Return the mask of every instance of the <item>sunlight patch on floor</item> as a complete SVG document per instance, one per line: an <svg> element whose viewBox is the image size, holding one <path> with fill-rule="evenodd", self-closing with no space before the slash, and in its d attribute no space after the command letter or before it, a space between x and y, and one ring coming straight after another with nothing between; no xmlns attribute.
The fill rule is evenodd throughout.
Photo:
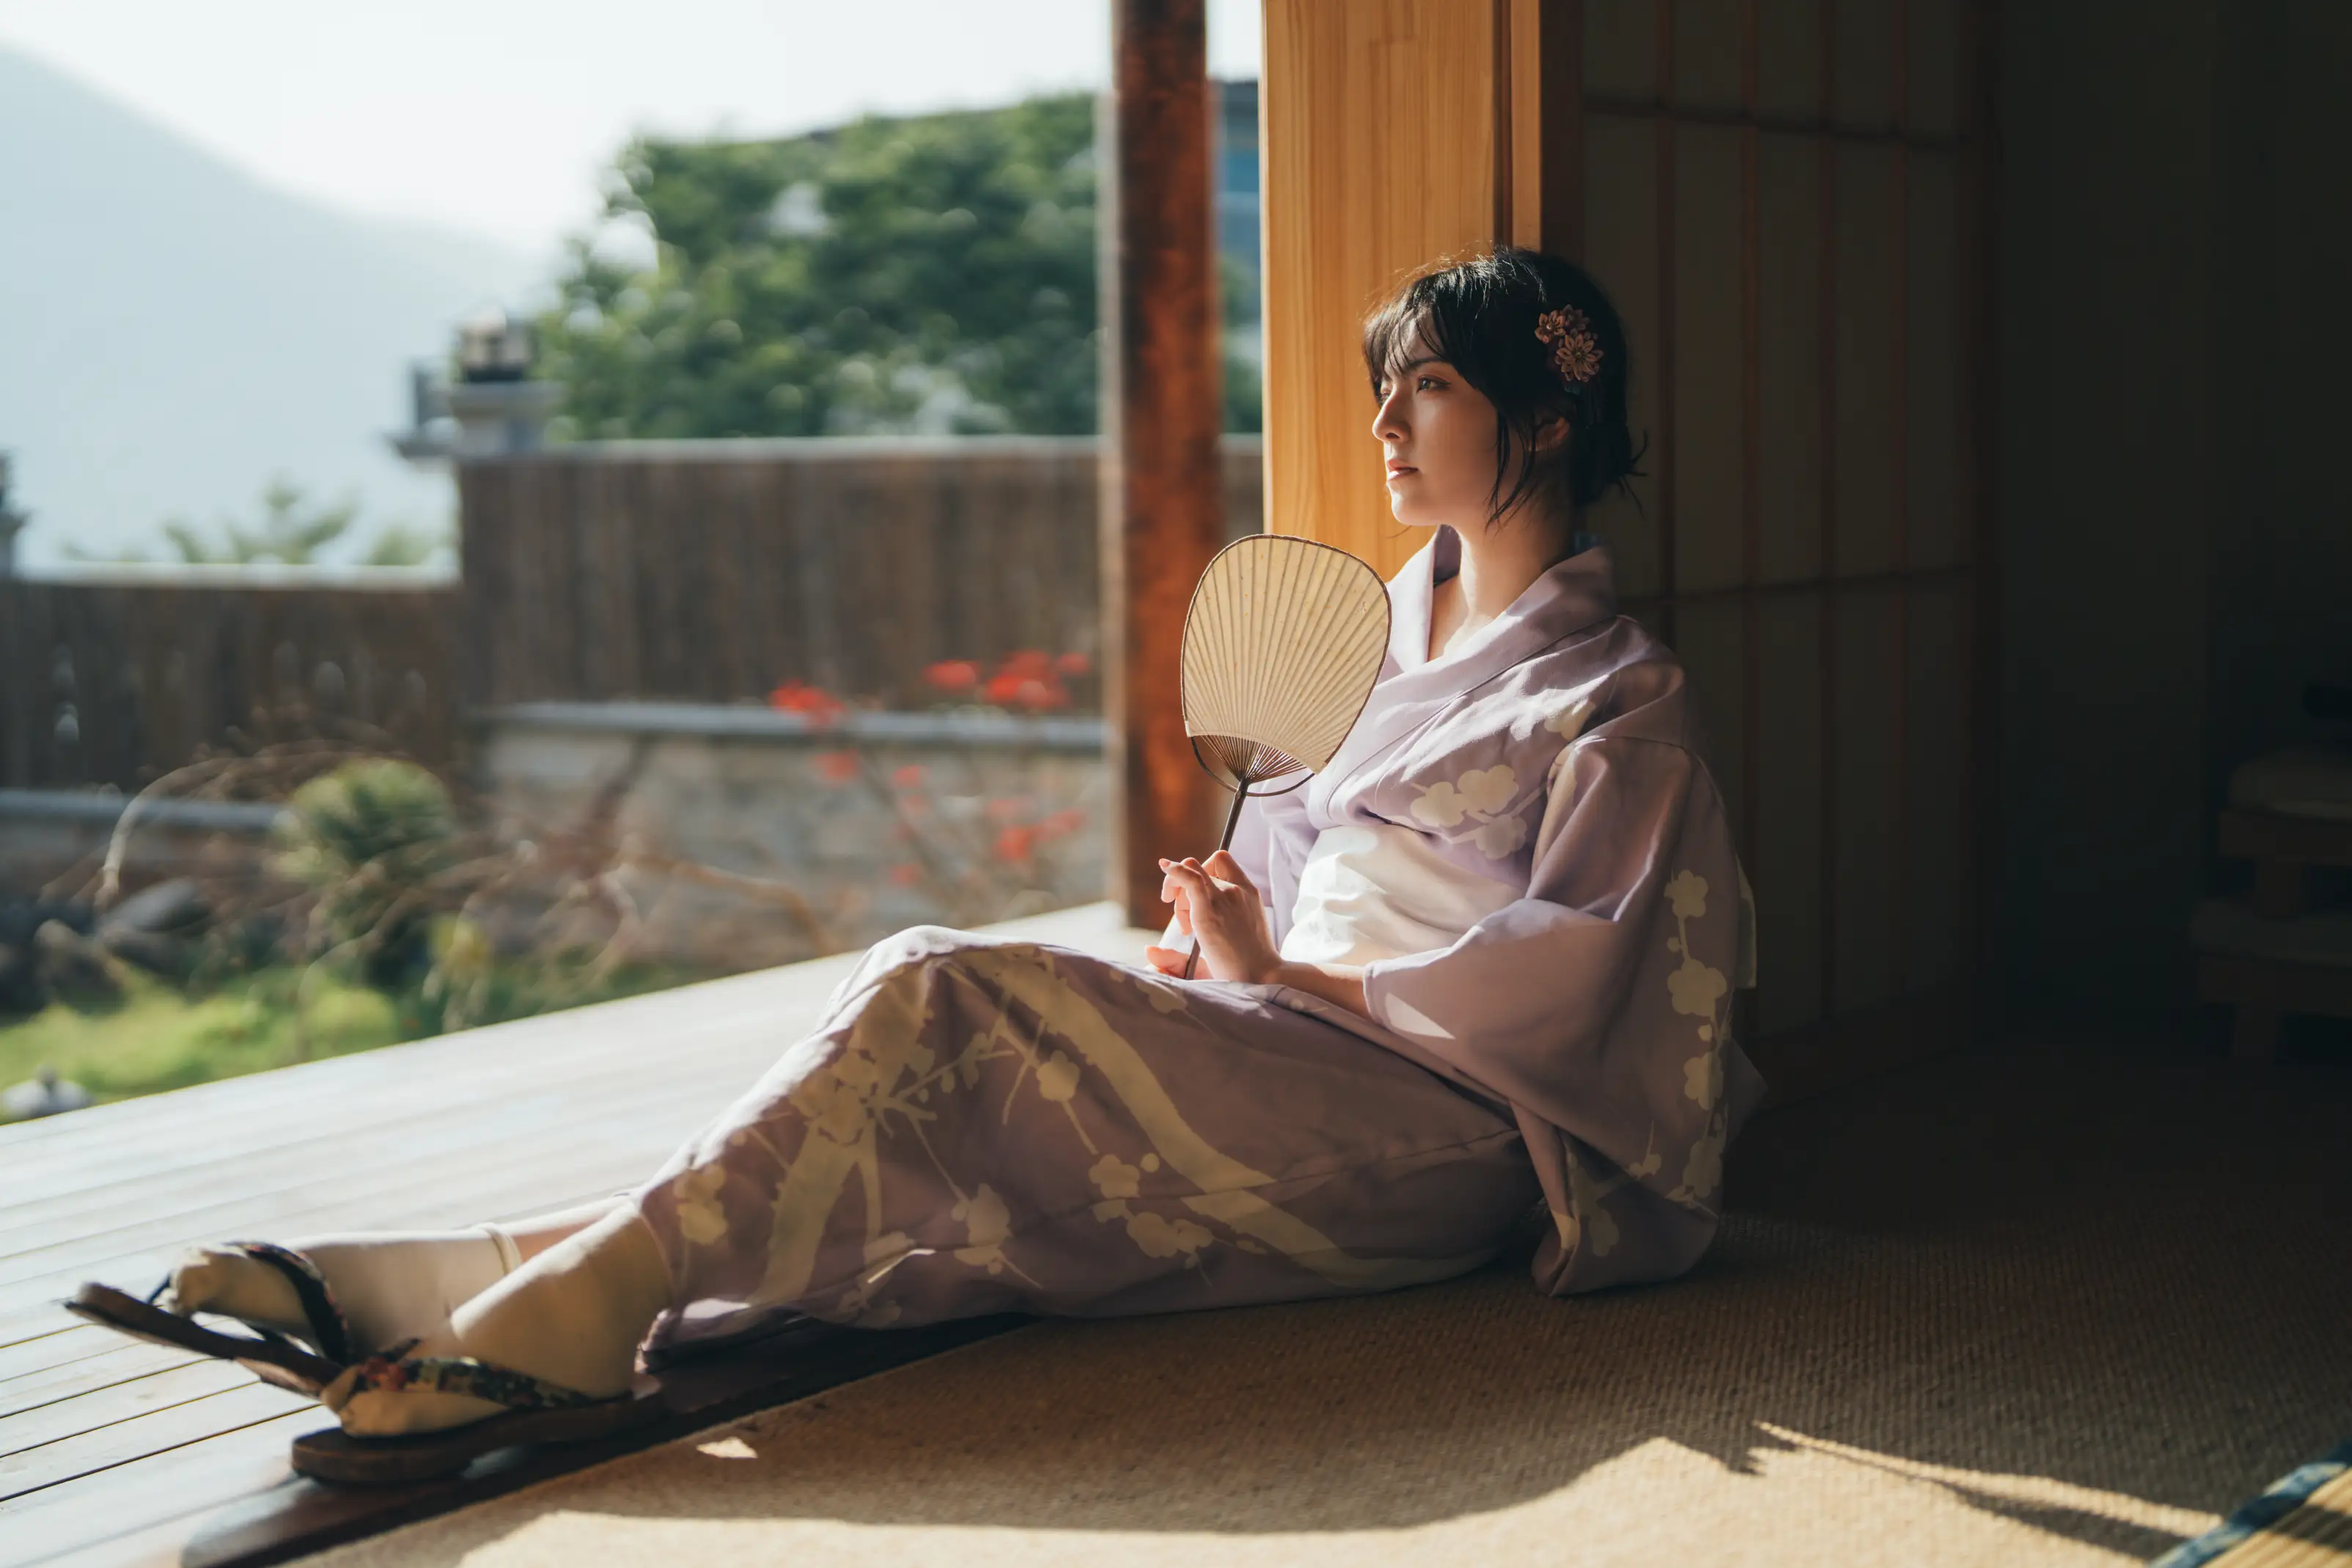
<svg viewBox="0 0 2352 1568"><path fill-rule="evenodd" d="M1888 1473L1937 1484L1989 1500L2021 1505L2029 1509L2077 1513L2189 1539L2219 1525L2221 1516L2037 1476L2004 1474L1935 1465L1820 1439L1766 1423L1758 1423L1765 1431L1797 1448L1879 1469Z"/></svg>
<svg viewBox="0 0 2352 1568"><path fill-rule="evenodd" d="M1094 1568L1106 1564L1183 1568L1213 1560L1226 1568L1277 1568L1326 1563L1359 1568L1423 1563L1554 1563L1569 1550L1580 1564L1731 1562L1877 1568L2139 1563L2144 1555L2086 1543L1971 1500L2093 1516L2169 1537L2199 1533L2211 1516L2043 1478L1997 1475L1916 1463L1770 1428L1777 1444L1754 1449L1752 1472L1739 1473L1668 1438L1654 1438L1549 1492L1506 1508L1391 1530L1285 1531L1278 1495L1235 1498L1230 1526L1218 1531L1055 1527L1055 1487L1050 1475L990 1500L970 1495L947 1475L920 1478L909 1513L961 1512L964 1521L889 1523L783 1515L790 1504L761 1484L768 1462L739 1437L706 1440L690 1451L703 1458L642 1472L626 1462L321 1557L321 1568L362 1568L368 1563L465 1564L467 1568L549 1568L593 1561L607 1568L674 1568L678 1562L778 1561L806 1568ZM1132 1505L1139 1517L1151 1511L1148 1494Z"/></svg>

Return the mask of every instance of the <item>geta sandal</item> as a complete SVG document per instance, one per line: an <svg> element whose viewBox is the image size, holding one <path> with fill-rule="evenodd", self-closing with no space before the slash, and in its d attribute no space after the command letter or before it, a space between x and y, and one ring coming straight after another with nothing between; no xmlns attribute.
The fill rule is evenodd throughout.
<svg viewBox="0 0 2352 1568"><path fill-rule="evenodd" d="M240 1364L268 1382L314 1396L354 1359L356 1349L351 1330L322 1275L306 1257L271 1242L231 1241L216 1249L237 1253L275 1269L288 1280L303 1311L315 1351L276 1329L223 1313L206 1313L237 1323L247 1333L230 1333L206 1327L168 1301L169 1277L144 1299L98 1282L85 1283L65 1305L68 1311L85 1320L149 1342Z"/></svg>
<svg viewBox="0 0 2352 1568"><path fill-rule="evenodd" d="M388 1437L361 1437L333 1427L296 1437L291 1447L291 1467L300 1474L323 1481L367 1485L398 1484L455 1475L481 1455L520 1445L587 1441L613 1435L656 1418L666 1408L657 1392L593 1396L471 1357L407 1357L417 1342L413 1340L345 1368L335 1403L337 1407L360 1392L422 1391L464 1395L505 1406L505 1411L476 1422L430 1432Z"/></svg>

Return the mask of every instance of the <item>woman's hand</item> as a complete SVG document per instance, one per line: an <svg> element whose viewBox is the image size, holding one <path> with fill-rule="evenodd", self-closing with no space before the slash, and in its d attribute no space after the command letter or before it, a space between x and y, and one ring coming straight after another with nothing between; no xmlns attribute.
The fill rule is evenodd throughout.
<svg viewBox="0 0 2352 1568"><path fill-rule="evenodd" d="M1271 980L1281 967L1259 894L1230 852L1220 849L1204 862L1195 859L1159 862L1164 874L1162 897L1174 904L1178 928L1192 936L1202 956L1193 977L1258 983ZM1182 976L1187 955L1154 946L1146 952L1149 961L1162 973Z"/></svg>

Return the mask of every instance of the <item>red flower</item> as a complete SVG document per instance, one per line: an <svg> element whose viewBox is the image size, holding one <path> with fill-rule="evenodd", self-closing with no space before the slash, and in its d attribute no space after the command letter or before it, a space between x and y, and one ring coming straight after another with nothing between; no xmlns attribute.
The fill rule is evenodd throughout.
<svg viewBox="0 0 2352 1568"><path fill-rule="evenodd" d="M952 694L969 692L979 683L980 675L979 665L970 661L951 660L935 663L925 668L924 678L929 684L940 690Z"/></svg>
<svg viewBox="0 0 2352 1568"><path fill-rule="evenodd" d="M899 863L889 868L887 874L892 884L901 887L913 886L921 880L922 873L919 865L911 863Z"/></svg>
<svg viewBox="0 0 2352 1568"><path fill-rule="evenodd" d="M1027 670L1003 670L991 677L983 692L984 700L995 706L1024 708L1034 711L1067 706L1070 696L1049 668L1042 674Z"/></svg>
<svg viewBox="0 0 2352 1568"><path fill-rule="evenodd" d="M801 714L813 726L823 727L830 724L845 711L846 704L830 693L797 681L789 681L773 689L769 697L770 706L779 711Z"/></svg>
<svg viewBox="0 0 2352 1568"><path fill-rule="evenodd" d="M1058 656L1054 663L1055 670L1063 675L1078 676L1087 674L1091 666L1089 657L1082 652L1068 652Z"/></svg>
<svg viewBox="0 0 2352 1568"><path fill-rule="evenodd" d="M1086 818L1083 810L1073 807L1055 812L1043 819L1037 825L1040 834L1048 837L1061 836L1078 831L1084 824Z"/></svg>
<svg viewBox="0 0 2352 1568"><path fill-rule="evenodd" d="M921 765L908 764L897 768L892 775L892 781L897 788L903 789L912 789L921 787L925 780L925 769Z"/></svg>
<svg viewBox="0 0 2352 1568"><path fill-rule="evenodd" d="M858 776L860 769L859 760L856 753L846 751L832 751L820 754L814 759L820 777L828 783L840 784L851 781Z"/></svg>
<svg viewBox="0 0 2352 1568"><path fill-rule="evenodd" d="M1007 862L1025 862L1031 856L1035 836L1034 828L1014 825L1004 827L998 836L993 849L997 858Z"/></svg>

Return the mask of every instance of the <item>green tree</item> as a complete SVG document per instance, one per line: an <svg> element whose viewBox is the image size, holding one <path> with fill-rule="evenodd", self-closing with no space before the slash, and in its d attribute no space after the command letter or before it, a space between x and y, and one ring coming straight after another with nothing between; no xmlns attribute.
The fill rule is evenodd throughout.
<svg viewBox="0 0 2352 1568"><path fill-rule="evenodd" d="M425 565L437 554L454 549L455 541L449 530L436 532L396 521L383 528L362 558L361 565L386 567L406 567Z"/></svg>
<svg viewBox="0 0 2352 1568"><path fill-rule="evenodd" d="M206 538L184 518L168 519L160 526L170 551L164 559L178 564L315 564L323 549L350 532L359 516L359 501L351 496L332 504L310 502L302 487L281 476L272 479L263 491L261 519L252 527L231 517L218 520L218 538ZM369 565L420 565L448 542L446 538L395 521L381 530L362 560ZM68 542L64 550L70 559L144 563L151 559L144 549L134 548L109 557Z"/></svg>
<svg viewBox="0 0 2352 1568"><path fill-rule="evenodd" d="M1097 373L1093 99L1077 94L1040 98L1002 109L895 119L870 118L834 130L761 142L631 141L614 167L605 215L649 227L656 258L649 272L614 263L584 238L573 241L558 305L539 322L544 372L567 386L564 432L583 438L1013 432L1084 434L1096 428ZM1255 374L1242 364L1227 408L1256 428Z"/></svg>

